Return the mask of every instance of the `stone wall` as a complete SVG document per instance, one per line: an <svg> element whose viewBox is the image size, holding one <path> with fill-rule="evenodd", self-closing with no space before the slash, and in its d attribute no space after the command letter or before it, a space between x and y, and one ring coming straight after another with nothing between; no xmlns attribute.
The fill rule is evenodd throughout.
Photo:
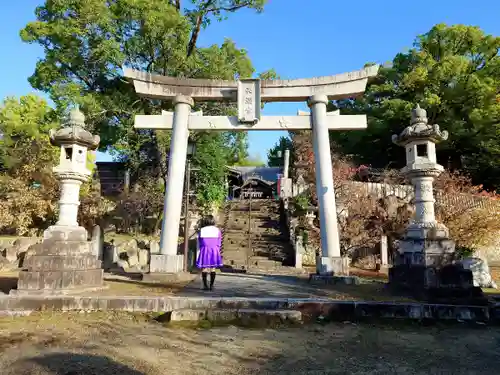
<svg viewBox="0 0 500 375"><path fill-rule="evenodd" d="M478 208L496 211L500 208L500 201L486 197L477 196L466 194L459 194L451 195L438 192L435 195L436 205L447 206L459 206L471 209ZM389 196L395 196L409 202L414 196L414 190L413 186L407 185L400 185L366 182L353 182L349 183L359 191L363 191L367 194L373 195L379 198L383 198ZM377 259L379 252L377 248L371 249L357 249L355 256L356 265L365 268L372 268ZM475 255L476 256L486 260L490 263L496 264L500 264L500 235L498 241L490 245L479 248ZM294 183L291 197L295 196L306 190L306 187L298 183ZM340 206L340 200L336 202Z"/></svg>
<svg viewBox="0 0 500 375"><path fill-rule="evenodd" d="M0 270L4 271L17 269L22 266L25 258L29 253L29 248L33 245L42 241L42 238L36 237L21 237L17 238L13 237L0 237Z"/></svg>
<svg viewBox="0 0 500 375"><path fill-rule="evenodd" d="M302 236L296 234L299 223L299 219L297 217L293 217L288 210L283 210L289 233L290 241L292 245L295 252L295 268L301 268L305 266L316 267L316 253L317 249L309 244L304 244L304 240Z"/></svg>
<svg viewBox="0 0 500 375"><path fill-rule="evenodd" d="M122 271L131 273L138 272L149 272L150 254L159 254L160 248L158 239L138 236L133 238L125 236L118 236L111 240L107 239L103 244L102 239L98 238L93 239L93 241L99 241L93 253L102 260L103 268L109 271ZM29 253L29 249L32 245L42 242L42 238L34 237L0 237L0 270L7 271L16 270L22 267L24 259ZM196 238L195 234L197 227L199 217L196 213L192 213L191 216L189 233L190 239L190 249L196 246ZM182 225L179 232L183 233Z"/></svg>
<svg viewBox="0 0 500 375"><path fill-rule="evenodd" d="M498 237L497 237L496 241L489 246L479 247L475 254L474 253L475 256L486 260L490 264L496 264L496 265L500 264L500 236Z"/></svg>

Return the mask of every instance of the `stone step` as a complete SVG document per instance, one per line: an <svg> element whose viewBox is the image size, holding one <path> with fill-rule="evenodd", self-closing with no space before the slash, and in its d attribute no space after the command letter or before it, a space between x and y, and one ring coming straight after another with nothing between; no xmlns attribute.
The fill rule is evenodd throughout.
<svg viewBox="0 0 500 375"><path fill-rule="evenodd" d="M247 273L256 274L261 274L265 275L266 274L296 276L304 276L308 274L307 270L301 268L297 268L289 266L282 265L274 268L270 270L268 269L257 268L252 266L246 267Z"/></svg>
<svg viewBox="0 0 500 375"><path fill-rule="evenodd" d="M225 229L224 230L223 232L225 237L230 235L234 235L238 236L239 235L243 235L248 236L248 226L241 226L240 228L236 227L229 227Z"/></svg>
<svg viewBox="0 0 500 375"><path fill-rule="evenodd" d="M252 242L250 248L247 243L238 242L232 243L228 241L223 243L223 249L228 250L230 249L234 251L249 251L253 250L253 251L278 252L287 252L291 247L287 245L277 244L264 244Z"/></svg>
<svg viewBox="0 0 500 375"><path fill-rule="evenodd" d="M267 239L272 240L280 239L284 237L284 235L280 233L280 231L276 229L262 228L251 228L250 231L252 238L263 238ZM243 229L228 229L224 231L225 237L228 236L242 238L248 238L249 228Z"/></svg>
<svg viewBox="0 0 500 375"><path fill-rule="evenodd" d="M255 248L251 249L245 248L241 248L229 247L227 248L223 248L222 252L227 256L231 255L246 254L249 256L266 257L287 256L289 253L281 249L273 251L272 250Z"/></svg>
<svg viewBox="0 0 500 375"><path fill-rule="evenodd" d="M249 261L249 265L253 266L262 267L274 267L281 266L282 262L269 259L270 258L258 257L250 257Z"/></svg>
<svg viewBox="0 0 500 375"><path fill-rule="evenodd" d="M252 226L261 226L265 225L275 227L279 226L279 220L267 217L256 217L252 216L249 220L248 216L242 217L236 217L230 216L226 225L227 228L238 228L243 227L248 228L248 221L251 221Z"/></svg>
<svg viewBox="0 0 500 375"><path fill-rule="evenodd" d="M244 260L246 261L247 259L252 262L261 262L270 261L274 262L274 261L265 256L259 256L251 255L249 256L245 253L224 253L223 256L224 261L228 260L232 260L236 261L239 260Z"/></svg>
<svg viewBox="0 0 500 375"><path fill-rule="evenodd" d="M302 313L297 310L276 310L254 309L209 309L205 310L201 309L182 309L172 311L170 317L170 322L197 322L205 320L212 322L228 322L226 323L237 322L244 325L259 326L265 326L274 324L285 323L293 324L302 322Z"/></svg>
<svg viewBox="0 0 500 375"><path fill-rule="evenodd" d="M238 269L243 268L254 267L259 269L268 270L273 270L283 266L283 260L272 260L268 258L252 259L252 257L247 259L224 257L224 264Z"/></svg>
<svg viewBox="0 0 500 375"><path fill-rule="evenodd" d="M271 271L276 269L280 267L283 267L282 262L268 259L264 259L258 260L249 258L248 263L244 262L237 262L231 263L229 258L228 260L224 259L224 263L230 265L234 268L240 269L241 268L254 268L258 269Z"/></svg>
<svg viewBox="0 0 500 375"><path fill-rule="evenodd" d="M279 221L279 216L272 212L266 212L256 211L252 210L252 212L246 211L231 211L228 218L237 221L244 221L250 219L253 221L256 220Z"/></svg>
<svg viewBox="0 0 500 375"><path fill-rule="evenodd" d="M222 249L227 252L244 252L251 253L251 252L255 253L257 252L273 254L278 253L289 253L289 247L287 246L273 245L275 246L265 245L261 245L252 243L251 249L249 246L245 245L236 244L224 243Z"/></svg>
<svg viewBox="0 0 500 375"><path fill-rule="evenodd" d="M249 229L247 222L246 224L236 225L235 224L229 225L222 231L225 233L246 233L250 230L251 233L267 234L268 233L279 233L280 229L279 226L275 226L271 227L266 224L262 224L257 225L253 222L252 225Z"/></svg>
<svg viewBox="0 0 500 375"><path fill-rule="evenodd" d="M275 245L288 245L289 241L285 239L278 236L262 236L260 237L253 237L250 239L253 244L270 245L268 246ZM237 236L229 235L224 235L224 243L228 242L229 243L238 241L239 242L243 242L248 243L249 238L247 233L246 235Z"/></svg>
<svg viewBox="0 0 500 375"><path fill-rule="evenodd" d="M227 255L225 254L224 253L223 258L224 263L229 264L237 263L240 264L245 264L248 258L249 257L245 255L247 254L237 254Z"/></svg>
<svg viewBox="0 0 500 375"><path fill-rule="evenodd" d="M279 223L271 223L264 221L253 221L253 219L249 230L263 232L271 230L275 231L279 231L280 227ZM249 227L248 222L242 221L233 221L228 223L226 227L222 230L225 232L248 231Z"/></svg>
<svg viewBox="0 0 500 375"><path fill-rule="evenodd" d="M223 251L228 252L240 252L253 253L254 255L258 255L255 253L276 254L280 254L278 253L287 254L291 252L290 247L277 245L275 246L261 246L257 244L252 244L251 249L248 245L232 244L227 243L222 246Z"/></svg>
<svg viewBox="0 0 500 375"><path fill-rule="evenodd" d="M289 255L283 252L270 252L258 251L254 251L253 254L257 257L263 257L268 259L283 262L281 261L285 260L288 256Z"/></svg>
<svg viewBox="0 0 500 375"><path fill-rule="evenodd" d="M262 257L266 258L273 257L283 257L287 256L287 253L283 251L270 251L263 249L254 249L250 250L245 248L224 248L222 252L225 257L232 256L236 257L245 255L246 256Z"/></svg>

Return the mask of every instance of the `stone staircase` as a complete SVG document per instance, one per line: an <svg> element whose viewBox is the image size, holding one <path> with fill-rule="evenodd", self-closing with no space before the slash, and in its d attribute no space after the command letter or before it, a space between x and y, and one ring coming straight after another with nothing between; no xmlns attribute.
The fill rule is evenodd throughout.
<svg viewBox="0 0 500 375"><path fill-rule="evenodd" d="M292 247L288 239L280 232L279 202L273 200L256 199L252 200L229 201L225 211L226 215L224 222L222 251L226 270L243 271L276 271L293 268L285 266L292 255Z"/></svg>

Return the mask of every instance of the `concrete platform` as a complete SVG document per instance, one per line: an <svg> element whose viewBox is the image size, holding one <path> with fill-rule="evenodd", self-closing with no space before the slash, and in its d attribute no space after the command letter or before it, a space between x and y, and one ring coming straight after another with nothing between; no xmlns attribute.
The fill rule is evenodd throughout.
<svg viewBox="0 0 500 375"><path fill-rule="evenodd" d="M34 312L49 310L90 312L95 311L122 311L142 313L149 312L163 313L186 309L197 310L235 310L248 309L271 310L293 310L298 311L309 320L320 317L332 321L342 321L372 319L383 319L411 320L415 321L428 320L492 323L500 323L500 307L495 305L489 306L461 306L430 304L385 302L344 301L315 298L247 298L225 297L182 297L178 296L164 297L112 296L47 296L43 297L35 296L2 296L0 300L0 316L28 315Z"/></svg>
<svg viewBox="0 0 500 375"><path fill-rule="evenodd" d="M309 274L309 282L312 284L332 284L355 285L359 285L360 281L359 277L355 276L341 276L327 275Z"/></svg>
<svg viewBox="0 0 500 375"><path fill-rule="evenodd" d="M191 322L207 320L214 322L235 321L248 321L252 320L264 324L268 324L278 322L292 322L297 323L302 321L302 312L295 310L280 310L246 309L208 309L204 310L200 309L182 309L171 312L170 321L174 322L179 321L193 321Z"/></svg>

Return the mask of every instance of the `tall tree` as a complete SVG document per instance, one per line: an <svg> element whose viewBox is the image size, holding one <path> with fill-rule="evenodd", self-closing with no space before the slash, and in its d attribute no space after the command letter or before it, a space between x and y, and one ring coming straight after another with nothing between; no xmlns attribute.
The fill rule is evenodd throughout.
<svg viewBox="0 0 500 375"><path fill-rule="evenodd" d="M35 95L29 95L18 98L10 97L5 99L0 106L0 168L3 172L16 177L22 177L33 182L38 182L52 166L58 151L49 143L48 132L59 125L55 111L49 107L46 101Z"/></svg>
<svg viewBox="0 0 500 375"><path fill-rule="evenodd" d="M288 149L288 150L292 151L293 144L291 138L282 136L270 150L268 150L267 157L268 160L267 163L269 167L282 166L283 162L284 151ZM291 155L293 158L293 154L291 151ZM281 151L281 157L279 154Z"/></svg>
<svg viewBox="0 0 500 375"><path fill-rule="evenodd" d="M265 1L219 0L192 1L192 8L186 8L181 1L147 0L88 0L84 1L62 0L48 0L36 10L37 20L28 24L20 33L24 42L40 44L46 55L38 62L34 74L28 79L33 87L48 93L61 113L71 103L78 103L87 116L88 123L102 136L101 148L110 150L129 163L133 169L153 171L159 177L166 176L166 162L170 136L170 132L138 131L133 130L133 117L138 114L154 114L171 109L170 104L137 97L132 86L123 79L121 69L124 65L136 69L169 76L197 78L228 79L251 76L254 70L245 50L237 48L231 40L227 39L221 44L202 48L195 47L199 34L213 19L220 20L240 8L249 7L261 11ZM245 138L225 135L217 138L220 148L245 148ZM229 105L205 104L200 107L208 114L226 114L235 108ZM199 140L207 134L203 133L196 136ZM225 161L218 168L224 168Z"/></svg>
<svg viewBox="0 0 500 375"><path fill-rule="evenodd" d="M369 83L366 93L362 98L338 101L333 104L344 113L363 113L369 116L368 130L331 133L331 138L344 153L355 155L359 162L377 167L400 166L405 162L404 149L392 144L391 135L399 132L409 124L411 110L418 104L427 110L430 124L437 124L450 132L450 140L438 145L438 160L447 167L469 172L476 183L483 183L490 187L500 187L500 58L498 54L500 46L500 38L486 34L477 27L458 25L450 26L439 24L432 28L428 33L418 36L412 49L395 57L391 65L381 68L379 75Z"/></svg>
<svg viewBox="0 0 500 375"><path fill-rule="evenodd" d="M199 35L202 29L207 27L213 19L220 21L226 18L228 14L243 8L252 8L259 12L261 12L267 0L191 0L192 7L188 8L184 8L184 13L189 20L192 26L187 51L187 56L190 56L193 52L197 43ZM181 0L171 0L171 2L179 12L182 9Z"/></svg>
<svg viewBox="0 0 500 375"><path fill-rule="evenodd" d="M49 131L60 126L55 110L50 107L46 101L35 95L28 95L17 98L7 98L0 105L0 171L0 232L21 235L40 235L41 231L54 222L56 216L59 185L56 180L52 169L58 162L59 150L50 144ZM89 180L81 186L80 193L80 198L83 204L83 209L79 211L79 223L89 229L107 212L112 208L110 202L100 196L100 191L96 192L95 185ZM94 166L93 152L88 154L88 168L92 170Z"/></svg>
<svg viewBox="0 0 500 375"><path fill-rule="evenodd" d="M56 160L57 150L50 144L48 132L58 126L55 113L44 100L34 95L29 95L18 98L6 98L0 106L0 172L0 232L20 235L35 234L40 227L45 227L54 219L56 198L58 191L56 182L52 174L51 168Z"/></svg>

